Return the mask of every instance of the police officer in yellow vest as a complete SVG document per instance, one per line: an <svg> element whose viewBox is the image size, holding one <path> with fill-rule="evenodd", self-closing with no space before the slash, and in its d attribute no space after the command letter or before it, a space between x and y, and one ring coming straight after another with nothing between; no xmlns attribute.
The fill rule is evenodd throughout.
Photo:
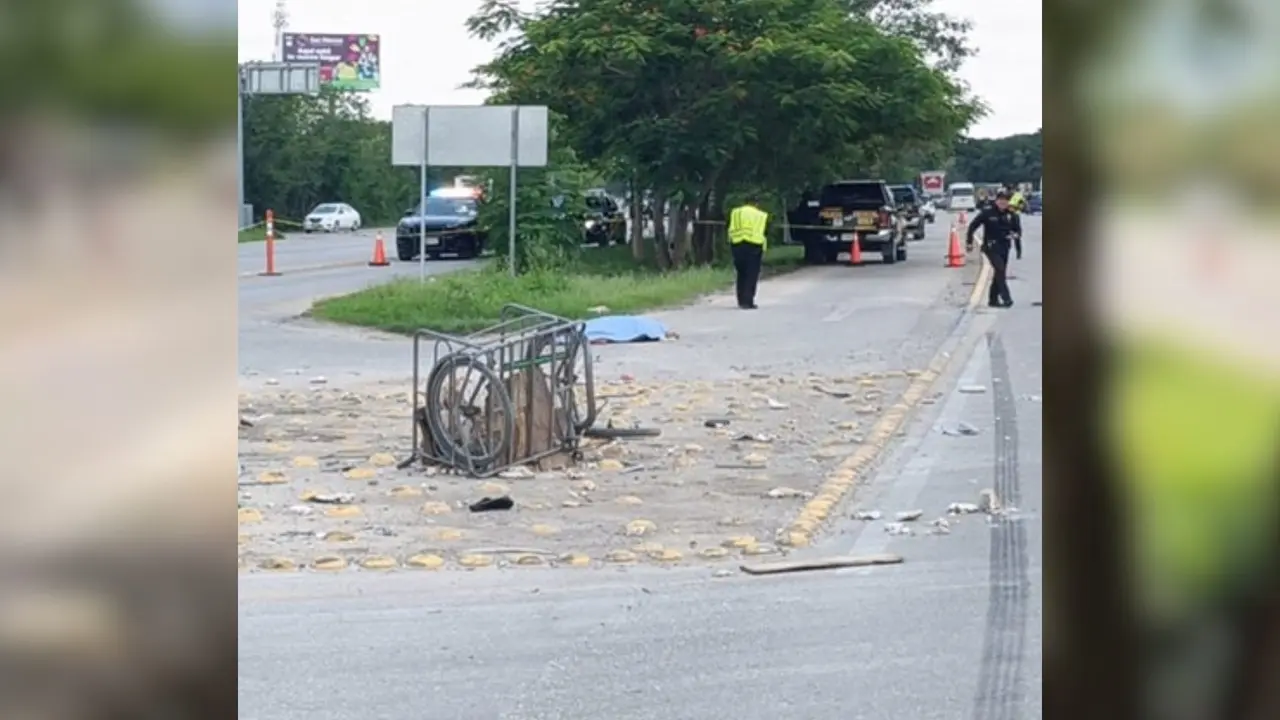
<svg viewBox="0 0 1280 720"><path fill-rule="evenodd" d="M737 300L740 309L756 309L755 296L764 254L767 248L766 229L769 215L758 208L753 199L731 211L728 226L728 233L736 274Z"/></svg>
<svg viewBox="0 0 1280 720"><path fill-rule="evenodd" d="M1013 192L1008 205L1017 213L1023 213L1026 209L1026 201L1024 195L1019 189Z"/></svg>

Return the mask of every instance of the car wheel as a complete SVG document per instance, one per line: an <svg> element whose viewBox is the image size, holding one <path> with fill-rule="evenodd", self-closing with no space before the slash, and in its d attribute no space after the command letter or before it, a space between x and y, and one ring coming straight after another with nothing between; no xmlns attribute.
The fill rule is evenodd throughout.
<svg viewBox="0 0 1280 720"><path fill-rule="evenodd" d="M404 248L397 248L397 256L400 261L405 262L412 261L415 257L415 253L411 250L407 250Z"/></svg>
<svg viewBox="0 0 1280 720"><path fill-rule="evenodd" d="M810 242L803 245L804 251L803 262L808 265L822 265L825 261L825 257L822 247L815 243Z"/></svg>
<svg viewBox="0 0 1280 720"><path fill-rule="evenodd" d="M882 263L888 265L895 264L898 258L895 245L890 245L882 250Z"/></svg>

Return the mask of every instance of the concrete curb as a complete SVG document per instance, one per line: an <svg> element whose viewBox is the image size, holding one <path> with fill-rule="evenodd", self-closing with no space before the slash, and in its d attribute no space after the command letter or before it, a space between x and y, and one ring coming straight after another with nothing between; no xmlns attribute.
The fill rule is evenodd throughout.
<svg viewBox="0 0 1280 720"><path fill-rule="evenodd" d="M794 548L802 548L810 546L835 509L847 498L870 467L881 457L895 435L905 424L911 413L932 389L936 381L957 358L953 351L962 338L966 328L963 318L972 313L981 300L991 277L991 267L983 256L972 290L960 320L942 343L925 370L913 379L897 403L890 408L871 429L864 444L852 455L844 459L822 484L814 497L804 504L798 514L779 534L777 543Z"/></svg>

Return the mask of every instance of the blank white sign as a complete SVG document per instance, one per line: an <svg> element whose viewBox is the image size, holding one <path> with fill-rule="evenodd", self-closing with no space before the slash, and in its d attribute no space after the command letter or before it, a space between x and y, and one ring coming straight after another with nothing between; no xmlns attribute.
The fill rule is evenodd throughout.
<svg viewBox="0 0 1280 720"><path fill-rule="evenodd" d="M546 167L547 161L548 109L543 106L398 106L393 108L392 129L392 165L421 165L425 154L426 164L435 167L508 167L512 164L513 149L518 150L517 164L522 167Z"/></svg>

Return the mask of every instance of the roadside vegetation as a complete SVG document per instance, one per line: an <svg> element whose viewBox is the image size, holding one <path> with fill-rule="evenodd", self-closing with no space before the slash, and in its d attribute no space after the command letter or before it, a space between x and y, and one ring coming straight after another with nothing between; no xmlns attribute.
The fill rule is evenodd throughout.
<svg viewBox="0 0 1280 720"><path fill-rule="evenodd" d="M406 334L422 328L453 333L469 333L495 325L504 304L516 302L572 319L585 319L602 313L625 314L685 304L700 296L732 286L733 271L724 262L665 272L652 263L636 264L627 248L587 249L561 269L535 268L514 278L497 262L480 270L434 276L424 283L415 278L398 280L344 296L321 301L311 310L315 318ZM802 266L802 254L796 246L771 250L766 259L765 274L780 274Z"/></svg>

